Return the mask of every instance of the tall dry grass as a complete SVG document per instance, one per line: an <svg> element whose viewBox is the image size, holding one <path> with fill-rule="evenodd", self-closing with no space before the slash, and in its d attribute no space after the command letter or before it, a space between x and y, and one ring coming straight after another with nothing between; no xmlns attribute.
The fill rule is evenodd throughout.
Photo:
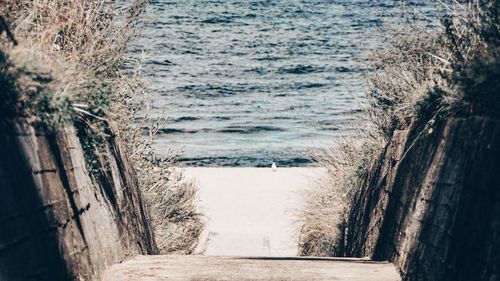
<svg viewBox="0 0 500 281"><path fill-rule="evenodd" d="M150 214L156 241L162 253L191 253L203 228L201 216L196 209L197 187L186 181L181 172L175 169L175 158L157 159L151 144L156 129L153 125L148 137L143 136L143 124L152 122L147 116L141 119L137 115L143 106L142 101L147 91L141 79L139 65L135 72L124 71L123 64L128 43L134 38L139 22L139 17L146 7L147 0L124 2L104 0L71 0L53 1L47 0L25 1L2 1L0 13L18 43L15 47L5 36L0 37L1 56L8 66L0 70L7 81L12 81L16 90L9 94L10 102L4 106L17 109L15 114L21 115L48 130L56 130L60 127L69 124L75 125L83 147L88 166L94 177L102 176L107 171L106 154L110 138L119 133L125 142L129 157L135 169Z"/></svg>
<svg viewBox="0 0 500 281"><path fill-rule="evenodd" d="M500 71L499 61L500 51L500 25L498 15L500 4L495 0L469 0L461 3L456 1L451 4L440 3L440 7L445 10L440 19L440 25L433 29L427 28L423 23L415 21L407 21L403 29L395 30L390 34L389 46L383 50L372 53L370 68L374 71L368 75L369 92L367 96L371 104L369 111L371 119L383 136L390 137L394 129L407 127L412 120L421 119L431 127L437 118L445 118L456 113L496 115L500 106L498 75Z"/></svg>
<svg viewBox="0 0 500 281"><path fill-rule="evenodd" d="M368 90L366 95L370 105L365 111L367 122L366 138L348 139L335 146L329 151L325 151L321 161L328 170L328 177L315 185L305 196L306 203L301 215L303 221L299 249L301 255L335 256L342 253L344 227L352 202L352 197L361 187L365 176L369 170L374 156L378 156L378 150L387 144L392 137L394 130L405 129L414 121L426 125L417 138L433 132L433 126L437 120L462 115L500 116L500 22L498 16L500 2L495 0L471 0L461 2L455 1L451 4L439 3L444 11L440 19L441 25L430 29L425 23L413 20L419 16L401 20L403 28L394 29L386 36L387 48L373 52L368 66L367 81Z"/></svg>
<svg viewBox="0 0 500 281"><path fill-rule="evenodd" d="M139 181L146 199L156 242L162 254L192 254L198 244L200 236L205 226L204 216L197 210L196 203L198 196L198 188L193 181L187 180L182 171L176 167L176 156L172 151L166 157L158 158L152 146L155 135L165 124L166 119L155 119L149 118L147 109L141 111L141 116L132 128L122 124L131 124L129 119L129 123L121 122L121 130L128 141L129 156L133 163L138 175ZM120 114L117 118L131 118L126 116L135 116L139 110L131 105L125 105L117 103L125 107L121 110L131 115ZM148 138L143 136L143 127L148 127ZM129 84L121 84L129 88L131 79L127 79ZM136 104L134 100L128 99L129 103Z"/></svg>
<svg viewBox="0 0 500 281"><path fill-rule="evenodd" d="M299 211L298 216L301 223L299 234L299 255L312 256L343 256L345 230L349 210L355 193L359 188L366 173L373 156L381 149L382 143L377 139L361 131L358 136L351 136L339 141L332 147L318 152L315 160L327 169L326 176L316 179L309 188L303 193L304 207Z"/></svg>

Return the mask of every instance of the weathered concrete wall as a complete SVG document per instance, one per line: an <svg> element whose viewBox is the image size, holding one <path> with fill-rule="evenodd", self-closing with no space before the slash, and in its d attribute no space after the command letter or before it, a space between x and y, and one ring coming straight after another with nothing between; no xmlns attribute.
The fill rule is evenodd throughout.
<svg viewBox="0 0 500 281"><path fill-rule="evenodd" d="M106 156L109 168L98 181L93 180L87 169L81 145L73 127L69 127L53 135L46 135L36 131L33 127L25 124L18 123L2 129L0 141L0 280L98 280L105 267L135 255L156 253L156 249L134 173L127 161L119 141L114 137L109 144L109 150Z"/></svg>
<svg viewBox="0 0 500 281"><path fill-rule="evenodd" d="M435 125L433 131L425 130L423 125L415 124L407 130L395 132L392 140L372 166L361 191L357 195L348 223L347 244L347 254L353 256L367 256L379 260L392 260L407 280L500 280L500 121L481 117L450 118Z"/></svg>

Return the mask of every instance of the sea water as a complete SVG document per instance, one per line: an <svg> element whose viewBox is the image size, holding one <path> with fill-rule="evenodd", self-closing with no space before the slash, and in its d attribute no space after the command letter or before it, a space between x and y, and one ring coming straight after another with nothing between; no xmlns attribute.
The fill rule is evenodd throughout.
<svg viewBox="0 0 500 281"><path fill-rule="evenodd" d="M132 50L137 55L144 52L143 73L150 86L149 93L150 113L153 117L168 116L168 122L156 136L154 147L160 156L172 149L180 154L180 164L188 166L270 166L274 161L280 166L311 166L311 152L319 148L331 145L335 139L355 132L361 125L360 116L365 104L365 84L362 71L368 64L366 60L369 52L379 48L384 44L381 34L384 29L384 23L401 14L401 2L392 0L255 0L248 1L222 0L204 0L184 1L167 0L151 2L145 17L144 27ZM427 1L415 1L408 5L426 8Z"/></svg>

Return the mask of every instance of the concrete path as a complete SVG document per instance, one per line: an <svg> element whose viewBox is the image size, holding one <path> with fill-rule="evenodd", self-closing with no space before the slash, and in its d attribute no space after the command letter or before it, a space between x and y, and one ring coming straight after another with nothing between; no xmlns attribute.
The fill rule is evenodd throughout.
<svg viewBox="0 0 500 281"><path fill-rule="evenodd" d="M270 169L242 168L190 168L186 170L188 177L195 178L200 187L200 206L209 220L202 241L199 253L205 256L140 256L113 266L106 271L102 280L107 281L150 281L154 280L183 281L223 281L227 280L238 281L317 281L321 280L356 281L395 281L400 279L393 265L388 263L381 263L360 259L311 258L287 257L297 255L297 239L294 212L300 208L300 194L309 184L313 178L325 172L323 169L305 168L280 168L275 172Z"/></svg>
<svg viewBox="0 0 500 281"><path fill-rule="evenodd" d="M275 172L270 168L186 168L186 174L188 178L195 178L200 188L200 205L208 220L205 233L202 237L198 253L213 256L297 256L297 249L298 239L295 213L301 206L300 192L307 188L311 181L326 171L320 168L278 168Z"/></svg>
<svg viewBox="0 0 500 281"><path fill-rule="evenodd" d="M336 280L341 281L399 281L400 279L393 265L388 263L379 263L356 259L306 258L268 258L189 256L139 256L129 261L112 266L104 275L102 281L151 281L155 280L182 281L224 281L228 280L237 281L300 281Z"/></svg>

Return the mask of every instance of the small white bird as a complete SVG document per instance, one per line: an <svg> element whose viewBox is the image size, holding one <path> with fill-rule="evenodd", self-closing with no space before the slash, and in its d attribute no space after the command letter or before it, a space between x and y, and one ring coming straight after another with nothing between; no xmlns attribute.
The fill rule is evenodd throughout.
<svg viewBox="0 0 500 281"><path fill-rule="evenodd" d="M277 165L273 162L271 167L273 172L276 172L277 170Z"/></svg>

